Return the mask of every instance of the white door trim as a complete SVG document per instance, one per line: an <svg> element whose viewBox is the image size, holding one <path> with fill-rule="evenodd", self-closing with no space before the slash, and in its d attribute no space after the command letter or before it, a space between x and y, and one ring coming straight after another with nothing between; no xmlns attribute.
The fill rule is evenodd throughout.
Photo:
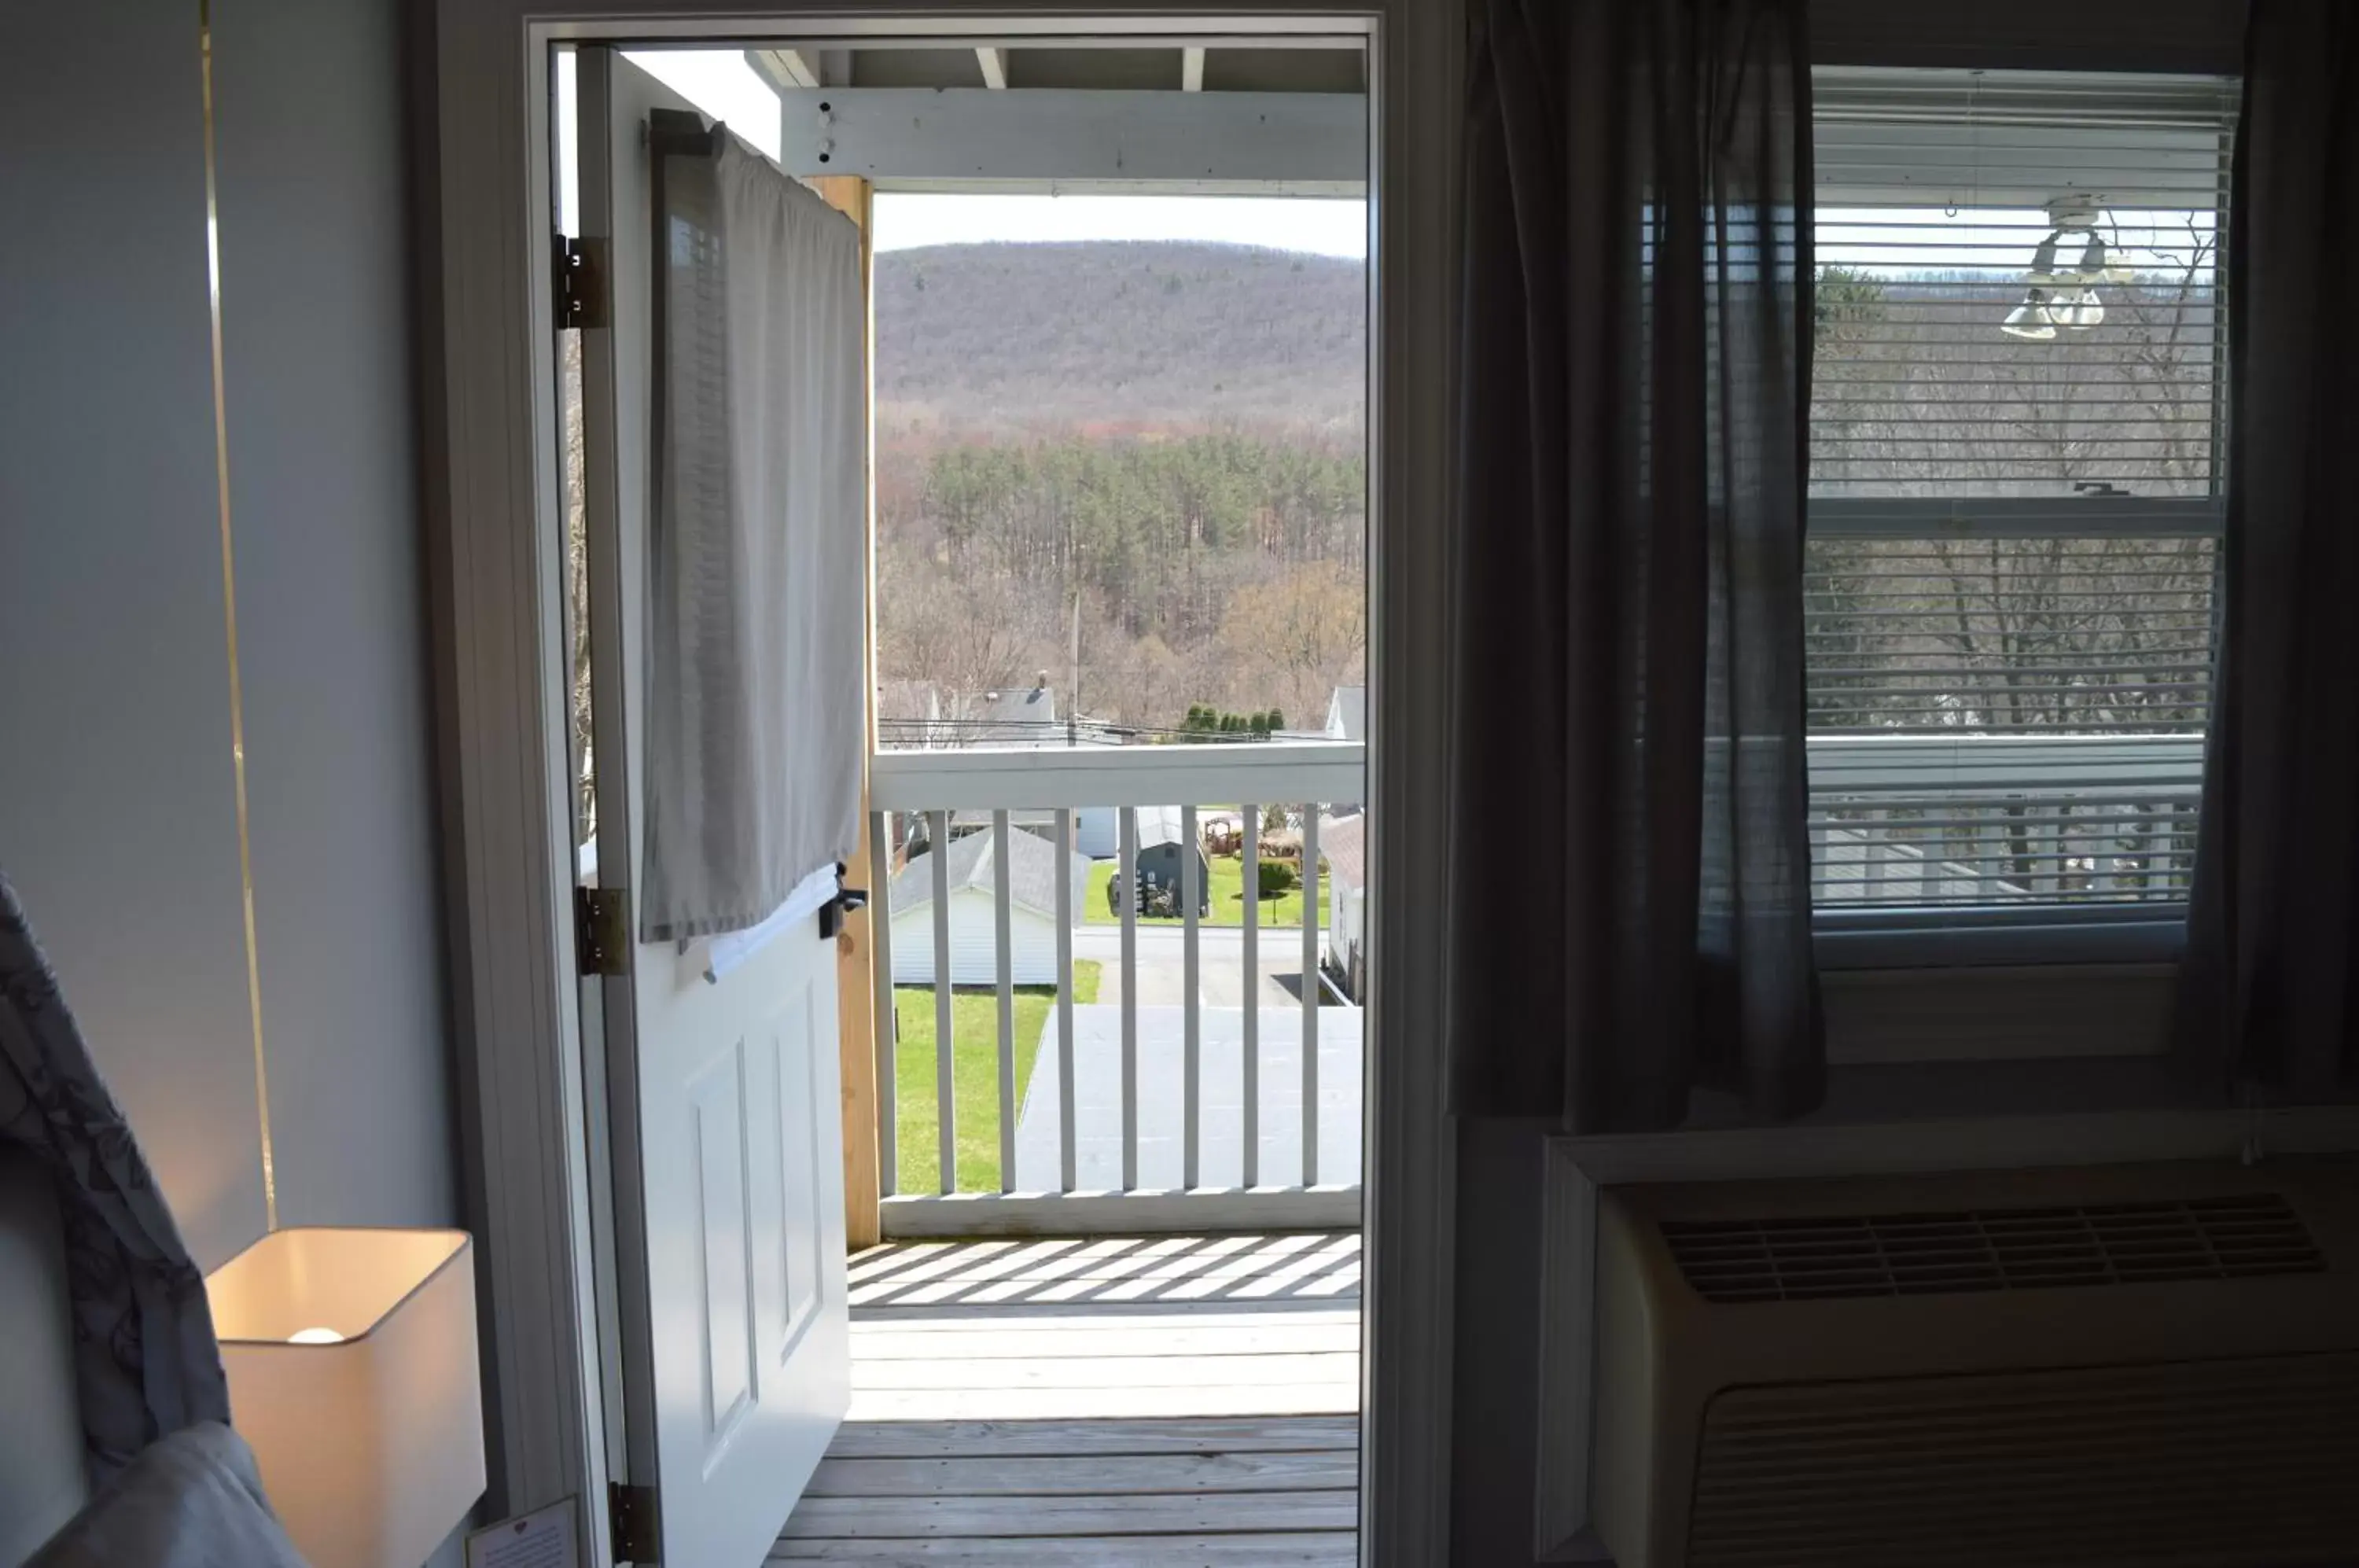
<svg viewBox="0 0 2359 1568"><path fill-rule="evenodd" d="M1409 826L1440 818L1439 755L1408 737L1440 734L1441 529L1451 493L1446 461L1461 32L1456 8L1432 0L1369 0L1348 5L1099 0L1087 16L984 0L944 0L888 14L790 0L567 0L559 17L540 0L437 0L431 64L433 209L423 215L425 319L440 326L426 348L428 485L450 926L470 1220L482 1240L495 1510L521 1511L572 1496L603 1502L605 1469L581 1033L571 954L570 832L564 747L549 285L546 46L560 37L942 36L1371 34L1375 161L1371 558L1376 724L1368 759L1377 871L1387 889L1372 932L1363 1502L1363 1561L1407 1568L1448 1559L1454 1140L1440 1107L1438 975L1429 924L1441 907L1438 840ZM603 1506L583 1508L587 1560L608 1562Z"/></svg>

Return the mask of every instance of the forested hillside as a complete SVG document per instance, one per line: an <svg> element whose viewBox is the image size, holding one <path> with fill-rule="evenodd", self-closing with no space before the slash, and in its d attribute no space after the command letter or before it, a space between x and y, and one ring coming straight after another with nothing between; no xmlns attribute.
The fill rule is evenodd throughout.
<svg viewBox="0 0 2359 1568"><path fill-rule="evenodd" d="M978 716L982 693L1048 676L1060 712L1147 727L1178 726L1194 704L1316 722L1333 686L1364 679L1364 277L1356 263L1216 245L1111 244L949 247L884 255L878 264L879 608L886 717L918 718L927 692L943 717ZM1810 484L1825 499L1981 496L2038 504L2039 523L1974 539L1890 528L1813 540L1806 577L1811 719L1821 730L2190 730L2204 723L2214 545L2198 531L2157 538L2073 528L2073 507L2092 496L2199 497L2212 490L2218 323L2209 234L2139 250L2133 277L2106 283L2102 316L2035 343L1999 331L2024 288L2013 274L1821 270L1817 298Z"/></svg>
<svg viewBox="0 0 2359 1568"><path fill-rule="evenodd" d="M1177 726L1195 703L1318 721L1332 686L1364 678L1364 274L1360 263L1234 246L1141 243L943 246L880 255L876 273L880 648L886 718L917 718L928 691L945 717L973 712L984 693L1049 674L1060 716L1075 710L1073 648L1078 628L1080 713L1145 727Z"/></svg>
<svg viewBox="0 0 2359 1568"><path fill-rule="evenodd" d="M1095 434L1245 424L1356 439L1364 418L1365 269L1356 261L1231 245L1108 242L945 246L879 254L875 272L880 436L890 441L934 427L968 436L1077 430Z"/></svg>

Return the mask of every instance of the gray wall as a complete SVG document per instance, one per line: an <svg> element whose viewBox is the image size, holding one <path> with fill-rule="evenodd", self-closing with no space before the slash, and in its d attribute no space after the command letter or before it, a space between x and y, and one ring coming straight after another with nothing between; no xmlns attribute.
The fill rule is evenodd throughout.
<svg viewBox="0 0 2359 1568"><path fill-rule="evenodd" d="M0 245L0 852L202 1266L217 1266L263 1231L261 1163L234 801L209 327L199 9L190 0L101 0L24 9L0 58L0 203L11 215ZM247 762L256 955L282 1223L452 1224L459 1218L434 853L425 625L409 376L398 0L217 0L212 8L226 427Z"/></svg>
<svg viewBox="0 0 2359 1568"><path fill-rule="evenodd" d="M263 1210L232 777L208 338L201 103L195 7L158 0L23 8L0 55L0 210L10 214L0 246L0 856L60 973L66 994L155 1165L201 1264L217 1265L261 1233Z"/></svg>

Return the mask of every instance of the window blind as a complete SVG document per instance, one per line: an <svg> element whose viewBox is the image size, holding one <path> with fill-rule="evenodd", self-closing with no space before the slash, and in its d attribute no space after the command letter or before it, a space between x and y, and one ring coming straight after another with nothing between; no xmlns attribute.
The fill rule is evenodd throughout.
<svg viewBox="0 0 2359 1568"><path fill-rule="evenodd" d="M1821 908L2184 901L2213 648L2226 307L2219 273L2235 84L2226 79L2054 72L1823 69L1816 74L1816 291L1805 617L1811 743L1815 896Z"/></svg>

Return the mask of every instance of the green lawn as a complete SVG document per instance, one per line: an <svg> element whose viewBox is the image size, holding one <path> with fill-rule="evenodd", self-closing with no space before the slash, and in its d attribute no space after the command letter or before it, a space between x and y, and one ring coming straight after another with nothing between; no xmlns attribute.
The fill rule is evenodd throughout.
<svg viewBox="0 0 2359 1568"><path fill-rule="evenodd" d="M1243 857L1209 856L1211 911L1201 922L1211 926L1239 927L1243 925ZM1084 924L1119 925L1119 915L1109 908L1106 890L1120 864L1112 859L1092 863L1083 916ZM1263 928L1299 928L1301 923L1302 894L1299 887L1275 899L1262 900L1258 923ZM1141 917L1142 924L1180 925L1180 920ZM1324 903L1323 881L1321 900Z"/></svg>
<svg viewBox="0 0 2359 1568"><path fill-rule="evenodd" d="M997 1001L995 988L954 986L952 996L954 1119L960 1192L996 1192L1000 1189ZM931 1193L939 1189L935 993L930 986L896 986L894 996L898 1033L895 1062L897 1187L902 1193ZM1021 986L1015 988L1016 1102L1020 1108L1057 990L1051 986ZM1078 959L1073 963L1075 1003L1095 1002L1102 965Z"/></svg>

